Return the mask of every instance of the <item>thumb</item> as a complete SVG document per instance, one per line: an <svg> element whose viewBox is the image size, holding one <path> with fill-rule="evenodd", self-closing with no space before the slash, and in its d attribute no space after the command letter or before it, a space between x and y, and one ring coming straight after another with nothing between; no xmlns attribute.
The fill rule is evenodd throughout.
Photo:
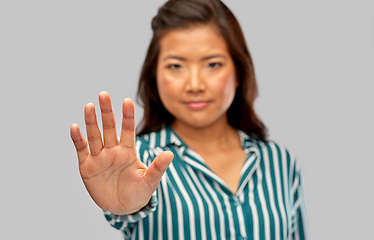
<svg viewBox="0 0 374 240"><path fill-rule="evenodd" d="M161 153L160 153L153 161L150 166L149 166L145 176L148 183L152 188L156 189L157 185L158 186L162 176L172 161L174 156L172 152L170 151L165 151Z"/></svg>

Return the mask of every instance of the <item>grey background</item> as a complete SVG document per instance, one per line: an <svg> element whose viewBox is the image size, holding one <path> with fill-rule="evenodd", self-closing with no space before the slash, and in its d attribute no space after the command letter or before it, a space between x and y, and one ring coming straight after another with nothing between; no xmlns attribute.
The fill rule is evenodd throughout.
<svg viewBox="0 0 374 240"><path fill-rule="evenodd" d="M118 122L120 118L122 100L126 97L135 98L137 82L142 62L151 37L150 21L163 1L97 1L70 0L66 1L1 1L0 6L1 152L0 182L1 186L0 239L121 239L121 235L107 224L100 209L92 202L79 176L75 151L69 136L69 126L75 122L84 130L83 109L87 102L98 104L97 96L102 89L111 93ZM374 1L294 1L270 2L226 0L227 5L237 17L243 29L254 61L260 93L256 106L257 111L269 129L271 138L291 149L297 156L302 166L310 228L313 239L372 239L373 209L373 185L374 83ZM142 117L142 109L137 107L137 120Z"/></svg>

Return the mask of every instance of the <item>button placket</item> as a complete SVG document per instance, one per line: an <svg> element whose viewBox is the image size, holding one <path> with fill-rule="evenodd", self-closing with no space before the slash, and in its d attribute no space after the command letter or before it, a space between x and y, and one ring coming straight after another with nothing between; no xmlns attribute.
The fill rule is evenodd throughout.
<svg viewBox="0 0 374 240"><path fill-rule="evenodd" d="M241 203L239 197L235 196L233 198L233 204L236 208L237 207L241 206Z"/></svg>

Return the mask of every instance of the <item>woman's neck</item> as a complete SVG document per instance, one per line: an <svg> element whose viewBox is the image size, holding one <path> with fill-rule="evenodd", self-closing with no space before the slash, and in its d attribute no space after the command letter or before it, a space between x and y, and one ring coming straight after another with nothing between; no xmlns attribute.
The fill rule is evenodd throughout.
<svg viewBox="0 0 374 240"><path fill-rule="evenodd" d="M179 121L174 121L171 125L174 131L182 140L186 145L195 150L203 149L209 151L216 151L219 149L223 150L231 147L234 145L240 144L240 139L236 129L235 129L228 123L227 118L224 118L210 125L202 127L197 127L189 125Z"/></svg>

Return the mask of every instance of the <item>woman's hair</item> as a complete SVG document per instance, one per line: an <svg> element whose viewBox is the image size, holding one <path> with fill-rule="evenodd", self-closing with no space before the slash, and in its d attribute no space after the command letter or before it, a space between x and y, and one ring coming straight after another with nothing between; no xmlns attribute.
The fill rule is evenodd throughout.
<svg viewBox="0 0 374 240"><path fill-rule="evenodd" d="M162 104L158 93L156 81L156 76L158 57L160 48L159 44L162 37L171 30L192 27L197 25L206 24L217 26L222 36L225 40L235 66L236 78L239 83L233 102L227 112L228 121L231 126L241 130L258 140L266 141L267 134L267 130L265 126L257 116L254 109L254 102L258 93L253 64L240 26L233 14L220 0L169 0L158 10L158 14L153 18L152 23L153 36L149 47L146 56L141 72L138 90L138 101L144 108L144 116L138 128L137 136L160 130L165 125L171 124L174 120L174 116L169 113Z"/></svg>

